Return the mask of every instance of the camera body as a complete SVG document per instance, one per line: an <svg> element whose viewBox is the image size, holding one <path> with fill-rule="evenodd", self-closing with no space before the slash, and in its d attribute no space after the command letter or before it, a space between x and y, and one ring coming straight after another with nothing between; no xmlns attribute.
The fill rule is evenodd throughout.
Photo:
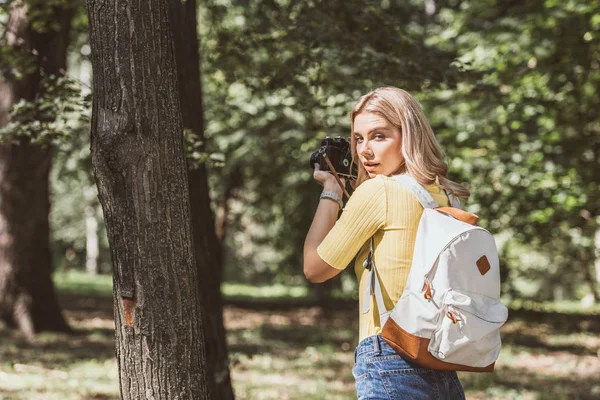
<svg viewBox="0 0 600 400"><path fill-rule="evenodd" d="M324 155L326 154L339 176L349 179L356 179L358 171L356 165L352 164L352 159L350 142L341 136L334 137L336 138L327 137L321 141L321 148L310 155L310 165L314 170L314 164L318 163L321 171L330 171L330 167L325 160Z"/></svg>

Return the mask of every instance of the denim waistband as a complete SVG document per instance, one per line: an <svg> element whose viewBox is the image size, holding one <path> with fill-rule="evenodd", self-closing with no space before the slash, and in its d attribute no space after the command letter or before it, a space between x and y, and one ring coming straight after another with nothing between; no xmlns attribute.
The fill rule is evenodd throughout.
<svg viewBox="0 0 600 400"><path fill-rule="evenodd" d="M374 335L366 338L361 341L358 345L355 352L355 358L363 354L368 352L372 352L376 355L380 355L382 347L388 346L388 345L379 333L378 335Z"/></svg>

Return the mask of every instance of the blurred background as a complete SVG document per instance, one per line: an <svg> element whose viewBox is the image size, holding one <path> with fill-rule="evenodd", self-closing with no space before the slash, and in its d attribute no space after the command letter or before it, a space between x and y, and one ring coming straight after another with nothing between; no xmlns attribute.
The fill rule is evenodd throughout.
<svg viewBox="0 0 600 400"><path fill-rule="evenodd" d="M406 89L419 99L446 154L452 180L465 183L473 195L464 208L480 216L480 224L495 235L501 256L503 297L512 313L503 335L505 346L494 374L461 374L469 399L600 399L600 96L600 2L593 0L378 0L199 0L197 10L203 105L205 143L186 131L186 149L190 162L206 163L217 235L223 245L225 316L233 385L238 399L350 399L355 397L351 370L357 338L357 283L351 268L327 284L308 285L302 271L302 247L322 189L314 180L307 160L325 136L350 136L349 111L358 97L379 86L392 85ZM73 0L53 0L49 2L30 2L30 12L42 21L49 3L72 10L66 24L51 28L65 31L67 64L57 74L45 96L12 105L9 118L0 119L0 135L31 137L52 149L49 201L53 280L64 315L79 336L41 332L32 344L8 326L0 324L0 398L118 399L117 367L114 358L111 261L90 158L91 66L85 3ZM1 65L4 80L26 67L27 60L12 50L9 1L0 1ZM31 112L35 107L45 110L45 116Z"/></svg>

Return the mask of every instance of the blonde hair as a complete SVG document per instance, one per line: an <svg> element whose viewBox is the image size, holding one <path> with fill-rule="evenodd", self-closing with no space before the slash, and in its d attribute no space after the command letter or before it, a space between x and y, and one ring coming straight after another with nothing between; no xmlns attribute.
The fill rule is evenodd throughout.
<svg viewBox="0 0 600 400"><path fill-rule="evenodd" d="M358 167L358 177L354 186L356 187L369 178L366 170L360 161L356 149L356 140L354 136L354 121L357 115L364 113L374 113L384 118L401 131L402 149L403 162L393 174L407 173L423 185L429 185L439 179L440 188L462 200L467 200L470 195L469 190L457 183L447 179L448 167L443 160L445 156L419 103L407 92L401 89L393 87L380 87L361 97L354 106L351 112L351 140L352 160Z"/></svg>

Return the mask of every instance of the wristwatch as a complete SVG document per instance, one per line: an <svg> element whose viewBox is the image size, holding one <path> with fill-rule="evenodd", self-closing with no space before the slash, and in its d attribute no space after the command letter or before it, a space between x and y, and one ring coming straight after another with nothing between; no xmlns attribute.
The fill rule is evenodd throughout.
<svg viewBox="0 0 600 400"><path fill-rule="evenodd" d="M340 209L344 208L343 207L343 203L341 197L337 193L333 192L324 192L320 195L320 199L325 199L323 198L330 199L336 201L339 206Z"/></svg>

